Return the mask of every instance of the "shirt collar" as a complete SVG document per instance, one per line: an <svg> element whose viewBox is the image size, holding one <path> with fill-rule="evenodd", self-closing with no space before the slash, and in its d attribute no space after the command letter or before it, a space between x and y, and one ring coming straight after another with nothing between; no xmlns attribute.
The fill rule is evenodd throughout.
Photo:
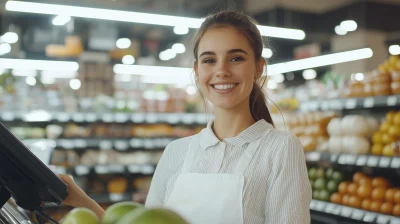
<svg viewBox="0 0 400 224"><path fill-rule="evenodd" d="M256 140L261 137L267 130L275 128L263 119L261 119L243 131L238 135L234 137L227 138L223 141L225 142L239 147L245 144ZM215 135L212 129L212 125L215 120L210 120L207 127L203 129L200 133L200 145L202 149L206 149L210 147L219 143L220 141Z"/></svg>

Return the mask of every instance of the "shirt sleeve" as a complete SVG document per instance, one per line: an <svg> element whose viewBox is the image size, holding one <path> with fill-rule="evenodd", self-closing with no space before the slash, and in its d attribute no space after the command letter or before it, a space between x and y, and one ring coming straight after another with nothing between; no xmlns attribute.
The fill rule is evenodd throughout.
<svg viewBox="0 0 400 224"><path fill-rule="evenodd" d="M278 151L274 159L275 164L273 167L274 182L269 186L272 186L268 189L266 199L265 224L291 223L304 224L310 224L310 204L312 196L312 192L308 177L304 154L302 146L297 138L293 135L288 135L289 136L285 141L284 147L279 150Z"/></svg>
<svg viewBox="0 0 400 224"><path fill-rule="evenodd" d="M168 181L170 180L173 175L180 171L182 166L184 157L185 145L180 144L175 141L168 144L161 157L158 163L153 176L152 181L146 201L145 207L160 207L164 205L165 201L166 194Z"/></svg>

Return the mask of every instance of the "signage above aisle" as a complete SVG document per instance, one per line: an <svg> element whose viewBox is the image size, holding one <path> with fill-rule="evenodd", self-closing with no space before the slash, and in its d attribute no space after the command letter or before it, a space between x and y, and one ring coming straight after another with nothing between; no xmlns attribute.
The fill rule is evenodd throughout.
<svg viewBox="0 0 400 224"><path fill-rule="evenodd" d="M171 26L175 27L184 26L190 28L199 28L204 19L193 18L173 16L146 13L142 13L125 11L104 9L72 6L30 2L16 1L8 1L6 4L6 10L11 11L31 13L53 15L62 15L66 16L86 18L106 20L125 22L140 23L156 25ZM305 32L301 30L268 26L258 25L261 35L272 37L299 40L303 40L306 36Z"/></svg>

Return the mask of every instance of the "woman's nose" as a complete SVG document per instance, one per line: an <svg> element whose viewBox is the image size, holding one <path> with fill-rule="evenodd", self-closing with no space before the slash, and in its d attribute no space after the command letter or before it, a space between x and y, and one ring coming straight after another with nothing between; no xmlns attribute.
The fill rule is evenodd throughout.
<svg viewBox="0 0 400 224"><path fill-rule="evenodd" d="M218 63L217 69L216 72L216 76L218 77L229 76L230 74L229 68L229 64L225 62L220 62L222 63Z"/></svg>

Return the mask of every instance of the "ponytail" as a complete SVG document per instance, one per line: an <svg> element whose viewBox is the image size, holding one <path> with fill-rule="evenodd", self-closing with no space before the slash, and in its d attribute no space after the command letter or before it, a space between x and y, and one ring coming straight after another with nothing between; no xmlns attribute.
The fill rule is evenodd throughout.
<svg viewBox="0 0 400 224"><path fill-rule="evenodd" d="M262 89L257 82L255 82L252 90L250 96L250 111L253 118L256 121L263 119L274 126L274 123L271 116L266 103L266 98L265 94Z"/></svg>

